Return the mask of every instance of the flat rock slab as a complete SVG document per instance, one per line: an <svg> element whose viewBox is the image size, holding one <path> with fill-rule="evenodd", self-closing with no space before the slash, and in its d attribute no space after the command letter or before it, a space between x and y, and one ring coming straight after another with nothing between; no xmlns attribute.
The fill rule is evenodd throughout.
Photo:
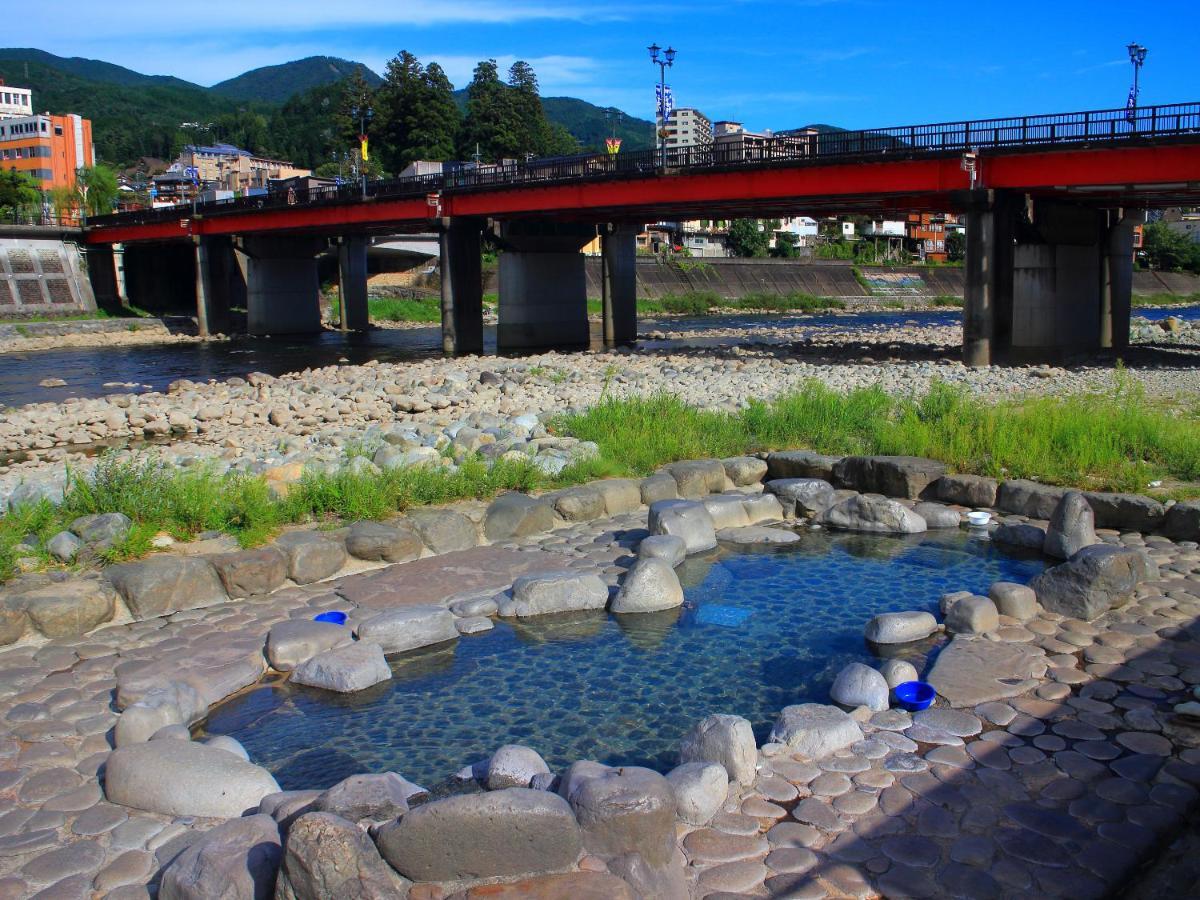
<svg viewBox="0 0 1200 900"><path fill-rule="evenodd" d="M389 566L385 569L340 579L333 585L338 594L356 606L377 609L386 609L425 604L442 604L450 597L468 592L504 589L521 575L564 570L569 568L570 557L546 551L522 552L496 547L479 547Z"/></svg>
<svg viewBox="0 0 1200 900"><path fill-rule="evenodd" d="M981 703L1017 696L1035 686L1034 673L1045 666L1045 657L1026 645L1002 643L961 636L955 638L939 655L927 680L952 708L972 707Z"/></svg>

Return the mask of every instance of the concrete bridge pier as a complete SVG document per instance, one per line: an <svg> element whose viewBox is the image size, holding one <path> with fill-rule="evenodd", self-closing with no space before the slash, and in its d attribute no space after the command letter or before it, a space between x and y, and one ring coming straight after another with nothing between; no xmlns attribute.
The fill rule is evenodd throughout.
<svg viewBox="0 0 1200 900"><path fill-rule="evenodd" d="M245 306L247 297L246 280L235 251L232 238L225 236L194 236L196 301L196 318L199 335L206 336L213 333L227 333L230 329L230 314L232 306Z"/></svg>
<svg viewBox="0 0 1200 900"><path fill-rule="evenodd" d="M87 246L84 252L88 276L97 305L102 309L115 310L128 305L128 301L124 295L122 279L118 275L116 246L108 244Z"/></svg>
<svg viewBox="0 0 1200 900"><path fill-rule="evenodd" d="M367 279L367 252L369 241L364 235L340 237L338 244L340 315L340 327L342 331L366 331L369 326Z"/></svg>
<svg viewBox="0 0 1200 900"><path fill-rule="evenodd" d="M636 235L640 229L636 226L624 225L608 225L601 232L602 275L601 279L604 334L604 341L607 347L635 343L637 336L636 287Z"/></svg>
<svg viewBox="0 0 1200 900"><path fill-rule="evenodd" d="M263 235L239 237L238 249L245 259L247 291L247 332L253 335L304 333L321 331L317 255L327 246L324 238Z"/></svg>
<svg viewBox="0 0 1200 900"><path fill-rule="evenodd" d="M504 250L499 259L499 321L497 343L499 351L586 348L590 342L584 257L579 250L596 237L595 225L522 221L502 223L497 237Z"/></svg>
<svg viewBox="0 0 1200 900"><path fill-rule="evenodd" d="M443 349L446 354L455 356L482 354L483 349L481 239L484 226L484 220L471 218L442 218L440 226L440 268L442 333Z"/></svg>

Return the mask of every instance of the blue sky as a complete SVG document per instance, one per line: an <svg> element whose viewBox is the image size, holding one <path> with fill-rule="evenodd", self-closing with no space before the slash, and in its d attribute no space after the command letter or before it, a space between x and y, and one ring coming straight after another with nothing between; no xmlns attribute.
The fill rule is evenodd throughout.
<svg viewBox="0 0 1200 900"><path fill-rule="evenodd" d="M1134 39L1150 48L1142 78L1142 104L1200 100L1197 37L1200 33L1200 0L1148 2L899 2L891 0L716 0L592 3L555 0L286 0L282 3L212 0L188 8L144 0L100 4L93 0L45 0L24 6L19 18L25 35L55 34L50 52L103 59L153 74L171 74L207 85L253 68L320 53L354 59L380 71L401 48L442 64L457 87L465 85L477 60L494 56L504 65L519 57L534 64L545 96L572 95L649 119L658 72L644 48L652 42L678 47L676 66L667 73L679 106L697 106L713 119L735 119L754 129L793 127L817 121L853 128L1123 106L1132 73L1124 45ZM11 30L5 43L23 43Z"/></svg>

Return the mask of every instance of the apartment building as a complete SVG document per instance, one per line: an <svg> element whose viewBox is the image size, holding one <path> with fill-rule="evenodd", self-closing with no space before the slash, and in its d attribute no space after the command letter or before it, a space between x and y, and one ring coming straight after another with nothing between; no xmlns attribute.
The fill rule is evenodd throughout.
<svg viewBox="0 0 1200 900"><path fill-rule="evenodd" d="M676 149L688 147L709 148L713 143L713 126L709 119L696 108L680 108L672 111L665 126L666 136L664 140L668 149Z"/></svg>
<svg viewBox="0 0 1200 900"><path fill-rule="evenodd" d="M22 116L0 117L0 167L20 171L32 178L42 190L74 186L78 169L95 166L95 153L92 141L91 121L74 114L62 115L39 114ZM5 92L0 92L1 100ZM9 106L19 105L10 102Z"/></svg>
<svg viewBox="0 0 1200 900"><path fill-rule="evenodd" d="M160 199L186 199L192 194L207 188L244 193L255 190L266 190L271 181L311 175L311 170L294 166L291 162L254 156L251 152L229 144L217 144L210 146L188 145L165 173L154 178L156 196Z"/></svg>
<svg viewBox="0 0 1200 900"><path fill-rule="evenodd" d="M31 90L27 88L11 87L5 85L4 80L0 78L0 120L29 117L33 115Z"/></svg>

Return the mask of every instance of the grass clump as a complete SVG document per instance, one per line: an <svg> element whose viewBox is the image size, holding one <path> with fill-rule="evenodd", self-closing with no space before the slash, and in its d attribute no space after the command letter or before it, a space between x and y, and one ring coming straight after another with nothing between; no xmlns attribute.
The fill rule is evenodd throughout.
<svg viewBox="0 0 1200 900"><path fill-rule="evenodd" d="M373 298L368 300L369 317L374 321L434 323L441 321L441 307L439 299L432 299Z"/></svg>
<svg viewBox="0 0 1200 900"><path fill-rule="evenodd" d="M1132 304L1133 308L1200 304L1200 291L1189 294L1177 294L1162 292L1149 295L1133 295Z"/></svg>

